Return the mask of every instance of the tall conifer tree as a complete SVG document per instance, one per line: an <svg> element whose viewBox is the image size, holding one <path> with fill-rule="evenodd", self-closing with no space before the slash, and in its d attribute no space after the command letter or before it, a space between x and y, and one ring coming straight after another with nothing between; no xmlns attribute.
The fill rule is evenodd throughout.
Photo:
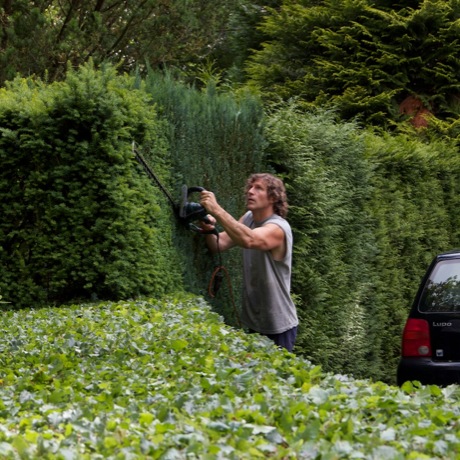
<svg viewBox="0 0 460 460"><path fill-rule="evenodd" d="M362 0L352 2L344 0L302 1L285 0L279 10L272 10L260 26L269 39L261 50L255 52L248 66L250 77L271 100L299 98L309 105L337 105L344 118L359 117L369 123L384 124L389 120L397 120L404 114L401 105L409 97L416 101L407 111L411 116L419 109L432 113L443 119L456 114L460 85L458 77L460 70L460 3L456 0L434 0L399 2Z"/></svg>

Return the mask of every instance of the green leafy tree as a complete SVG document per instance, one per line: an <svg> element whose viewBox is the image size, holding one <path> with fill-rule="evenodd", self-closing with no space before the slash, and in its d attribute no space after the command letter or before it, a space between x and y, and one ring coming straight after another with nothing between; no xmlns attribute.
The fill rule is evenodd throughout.
<svg viewBox="0 0 460 460"><path fill-rule="evenodd" d="M226 73L227 77L233 84L238 83L243 83L248 79L245 70L245 62L254 50L258 50L262 48L262 43L270 38L257 26L269 12L271 8L278 8L281 4L283 0L240 0L232 12L229 17L225 58L219 60Z"/></svg>
<svg viewBox="0 0 460 460"><path fill-rule="evenodd" d="M0 84L12 78L18 73L24 77L33 74L53 80L65 77L67 63L77 66L91 59L97 64L109 61L125 70L132 70L138 66L145 67L174 66L183 68L185 64L201 62L219 51L227 33L226 24L229 13L237 0L228 0L216 3L203 0L87 0L19 0L15 1L7 0L0 3Z"/></svg>
<svg viewBox="0 0 460 460"><path fill-rule="evenodd" d="M271 100L298 98L309 106L338 106L341 116L347 119L358 117L366 122L386 126L400 119L400 105L409 97L415 97L426 110L443 119L457 116L460 85L458 77L460 70L460 43L458 39L460 28L460 3L456 0L431 0L406 2L329 0L321 1L301 0L284 0L280 9L272 9L270 15L265 16L260 28L269 39L263 45L263 49L255 52L248 64L248 71L251 81L260 87L265 96Z"/></svg>

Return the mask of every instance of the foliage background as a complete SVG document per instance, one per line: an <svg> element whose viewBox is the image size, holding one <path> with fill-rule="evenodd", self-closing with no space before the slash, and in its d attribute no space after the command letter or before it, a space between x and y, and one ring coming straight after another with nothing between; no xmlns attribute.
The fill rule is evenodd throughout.
<svg viewBox="0 0 460 460"><path fill-rule="evenodd" d="M457 0L443 1L439 0L413 1L345 1L284 0L279 7L270 9L268 14L262 17L259 26L264 38L263 46L252 53L247 62L249 81L258 86L266 99L278 101L296 97L309 107L336 107L344 120L359 118L363 123L393 129L404 117L403 104L406 99L415 96L423 109L442 120L458 118L458 103L459 85L457 77L460 67L458 48L460 6Z"/></svg>
<svg viewBox="0 0 460 460"><path fill-rule="evenodd" d="M458 82L458 1L364 1L224 0L217 5L204 0L58 2L22 0L0 4L0 80L3 85L0 100L0 186L1 202L0 295L17 307L59 304L78 298L133 298L185 289L208 297L208 284L218 259L209 256L200 237L182 228L172 217L170 204L134 161L131 147L133 139L176 199L182 185L202 185L216 192L220 202L236 217L242 213L241 189L248 174L256 170L274 171L286 180L292 207L289 216L296 236L293 287L302 322L296 353L312 359L326 369L393 382L403 324L416 287L427 265L436 252L459 246ZM241 282L239 251L223 255L223 264L229 269L233 289L224 281L217 297L208 300L234 326ZM420 113L401 113L402 104L408 98L418 101ZM415 114L426 128L412 129Z"/></svg>
<svg viewBox="0 0 460 460"><path fill-rule="evenodd" d="M217 4L201 0L150 0L140 2L136 0L89 0L84 2L71 0L56 1L52 0L7 0L0 3L0 82L10 81L18 74L25 76L35 76L53 81L65 78L68 62L76 68L92 59L98 66L107 61L116 64L121 71L131 72L140 67L145 70L149 67L158 68L175 67L192 71L209 60L225 54L228 17L237 4L237 0L226 0Z"/></svg>
<svg viewBox="0 0 460 460"><path fill-rule="evenodd" d="M366 203L372 192L371 165L365 160L365 146L362 134L355 124L349 123L336 123L332 115L325 112L307 114L292 105L276 111L270 118L268 133L272 160L285 174L285 180L289 186L290 212L288 217L294 230L294 263L293 290L296 295L301 321L297 349L315 362L320 362L327 369L340 369L360 376L360 368L371 374L375 363L371 353L379 354L378 347L369 347L374 340L370 325L375 321L375 311L368 302L373 279L372 258L376 251L376 243L372 230L372 218Z"/></svg>

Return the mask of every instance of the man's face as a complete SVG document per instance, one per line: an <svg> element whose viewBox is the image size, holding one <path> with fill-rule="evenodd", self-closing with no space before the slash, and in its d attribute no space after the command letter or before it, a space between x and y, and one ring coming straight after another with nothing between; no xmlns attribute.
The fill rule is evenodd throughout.
<svg viewBox="0 0 460 460"><path fill-rule="evenodd" d="M251 184L247 190L246 195L246 205L247 209L252 211L260 209L264 209L273 205L273 199L268 199L267 187L264 181L260 179L257 179Z"/></svg>

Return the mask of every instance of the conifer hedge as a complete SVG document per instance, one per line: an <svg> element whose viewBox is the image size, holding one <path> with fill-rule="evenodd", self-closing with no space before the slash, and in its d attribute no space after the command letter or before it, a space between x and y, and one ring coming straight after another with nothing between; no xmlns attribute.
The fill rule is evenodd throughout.
<svg viewBox="0 0 460 460"><path fill-rule="evenodd" d="M156 166L158 174L166 180L170 174L166 167L167 147L163 131L164 127L145 92L134 90L132 79L117 76L113 67L96 71L90 64L76 71L70 70L62 83L47 84L29 79L17 79L1 90L0 103L0 239L0 294L15 307L61 304L73 299L121 299L145 294L158 295L181 287L176 251L171 244L171 215L158 191L137 166L132 151L133 140L140 144L155 144Z"/></svg>
<svg viewBox="0 0 460 460"><path fill-rule="evenodd" d="M179 196L182 185L201 186L215 193L218 201L237 219L245 212L243 192L247 177L254 172L268 171L265 155L264 112L259 98L247 90L239 93L219 91L212 83L201 90L181 83L169 75L151 72L146 80L146 89L158 106L160 113L169 124L169 138L174 187L172 192ZM182 258L181 263L184 284L187 290L205 296L230 325L239 326L239 317L242 264L240 251L235 249L214 258L208 252L202 236L180 228L174 235L174 241ZM214 293L213 281L221 276L219 287ZM199 202L199 194L190 194L189 201ZM222 263L224 268L214 278L213 273Z"/></svg>
<svg viewBox="0 0 460 460"><path fill-rule="evenodd" d="M374 316L377 343L380 350L375 357L380 364L381 373L377 376L393 383L396 365L399 360L402 330L410 307L421 279L429 264L437 253L460 247L460 217L458 213L460 202L460 160L457 148L450 142L433 141L428 144L412 136L401 135L395 136L366 134L366 156L373 169L373 191L367 206L374 220L373 231L378 250L373 259L373 269L375 273L373 290ZM371 341L370 349L377 352Z"/></svg>
<svg viewBox="0 0 460 460"><path fill-rule="evenodd" d="M202 237L178 225L166 198L135 161L131 147L134 140L160 179L179 202L181 185L202 186L215 192L219 202L237 218L244 211L242 189L249 173L268 170L281 176L287 184L290 207L288 217L294 232L294 261L292 286L301 321L295 352L323 366L324 370L394 382L403 325L412 299L428 263L437 252L460 246L460 161L456 147L444 141L425 142L413 135L385 135L363 130L357 124L338 121L325 111L306 112L293 105L278 106L266 115L258 98L249 93L224 93L211 86L201 91L153 74L144 82L116 74L112 67L96 71L91 65L69 73L63 82L50 84L30 79L17 79L0 91L0 272L0 295L15 307L53 305L80 299L125 299L144 295L155 296L182 289L206 296L231 325L237 325L241 283L240 250L224 254L222 260L209 256ZM229 270L231 286L225 278L216 298L210 300L208 288L215 266L221 262Z"/></svg>
<svg viewBox="0 0 460 460"><path fill-rule="evenodd" d="M368 331L373 312L369 311L367 302L372 282L371 258L376 251L376 244L372 231L372 221L366 206L366 201L372 192L371 167L364 157L364 145L357 127L350 123L335 123L331 115L326 113L308 114L298 111L294 104L278 110L271 116L267 131L272 157L279 171L284 171L290 205L288 217L294 232L294 252L292 288L300 316L300 325L296 348L297 353L303 354L326 369L359 375L368 374L379 368L370 370L376 364L368 361L369 345L378 335L378 330Z"/></svg>
<svg viewBox="0 0 460 460"><path fill-rule="evenodd" d="M299 334L295 351L307 357L327 370L394 383L400 353L401 335L408 311L423 274L436 253L460 246L458 205L460 198L460 161L456 147L448 142L434 141L428 144L414 136L400 135L382 135L360 129L358 125L336 121L333 114L325 112L307 113L292 105L287 105L271 114L267 130L268 152L276 169L285 176L291 205L288 217L294 231L293 291L301 319Z"/></svg>

